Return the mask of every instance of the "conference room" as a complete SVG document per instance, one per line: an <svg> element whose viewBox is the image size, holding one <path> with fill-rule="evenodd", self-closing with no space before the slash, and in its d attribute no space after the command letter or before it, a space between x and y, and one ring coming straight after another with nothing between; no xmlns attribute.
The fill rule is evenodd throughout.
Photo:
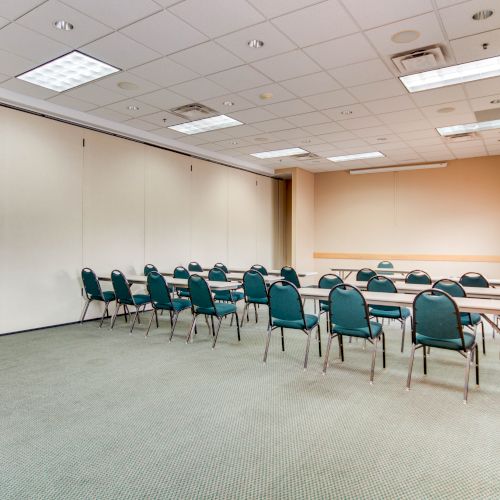
<svg viewBox="0 0 500 500"><path fill-rule="evenodd" d="M500 490L498 467L500 398L500 5L494 0L6 0L0 3L0 378L2 401L0 498L40 498L499 498Z"/></svg>

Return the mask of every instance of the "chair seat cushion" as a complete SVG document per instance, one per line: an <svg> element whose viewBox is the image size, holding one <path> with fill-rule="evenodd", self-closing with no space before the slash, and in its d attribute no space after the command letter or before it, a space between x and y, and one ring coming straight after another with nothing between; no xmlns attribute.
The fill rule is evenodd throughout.
<svg viewBox="0 0 500 500"><path fill-rule="evenodd" d="M174 310L177 311L181 311L183 310L191 307L191 302L188 300L179 298L175 298L173 299L172 300L172 305Z"/></svg>
<svg viewBox="0 0 500 500"><path fill-rule="evenodd" d="M146 294L134 294L133 297L136 304L137 305L141 305L146 304L151 302L150 296Z"/></svg>
<svg viewBox="0 0 500 500"><path fill-rule="evenodd" d="M216 303L214 308L208 307L210 308L204 308L198 307L195 311L200 314L216 315L220 317L223 316L234 313L237 309L235 305L231 303Z"/></svg>
<svg viewBox="0 0 500 500"><path fill-rule="evenodd" d="M187 289L177 288L177 293L180 297L184 297L188 298L190 297L189 290Z"/></svg>
<svg viewBox="0 0 500 500"><path fill-rule="evenodd" d="M318 316L311 314L304 314L305 319L305 323L301 320L286 320L282 319L272 318L272 322L273 326L282 327L282 328L299 329L301 330L305 328L305 329L310 330L318 324Z"/></svg>
<svg viewBox="0 0 500 500"><path fill-rule="evenodd" d="M243 292L235 291L221 290L223 291L214 291L214 296L215 300L229 301L234 300L232 301L236 302L244 298L244 296Z"/></svg>
<svg viewBox="0 0 500 500"><path fill-rule="evenodd" d="M247 297L247 301L250 303L263 304L268 304L268 300L267 297Z"/></svg>
<svg viewBox="0 0 500 500"><path fill-rule="evenodd" d="M370 335L368 327L363 327L355 329L344 328L340 325L332 325L331 332L337 334L357 337L366 338L370 338ZM373 338L378 337L382 331L382 326L380 323L371 321L370 324Z"/></svg>
<svg viewBox="0 0 500 500"><path fill-rule="evenodd" d="M416 335L416 340L417 344L421 344L425 346L435 347L453 350L462 350L462 343L460 338L448 339L438 339L422 335L417 332ZM475 336L469 333L463 332L465 348L467 349L474 345L475 341Z"/></svg>
<svg viewBox="0 0 500 500"><path fill-rule="evenodd" d="M410 312L409 308L402 307L402 308L397 307L391 308L383 308L375 306L370 308L370 315L377 317L386 318L401 318L405 319L410 316Z"/></svg>
<svg viewBox="0 0 500 500"><path fill-rule="evenodd" d="M473 326L481 322L481 319L480 314L476 313L461 313L461 322L463 326Z"/></svg>
<svg viewBox="0 0 500 500"><path fill-rule="evenodd" d="M102 294L105 302L110 302L115 300L116 299L115 294L113 291L103 291ZM101 300L103 299L99 296L92 295L89 297L93 300L103 301Z"/></svg>
<svg viewBox="0 0 500 500"><path fill-rule="evenodd" d="M321 311L329 312L329 303L326 301L320 301L320 307Z"/></svg>

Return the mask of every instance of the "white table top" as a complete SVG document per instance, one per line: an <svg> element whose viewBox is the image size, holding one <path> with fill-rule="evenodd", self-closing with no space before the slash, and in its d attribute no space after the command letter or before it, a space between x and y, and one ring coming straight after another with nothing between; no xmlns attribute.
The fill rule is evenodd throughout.
<svg viewBox="0 0 500 500"><path fill-rule="evenodd" d="M250 269L247 267L228 267L229 273L239 273L243 274ZM315 271L297 271L298 277L304 277L313 276L319 274ZM267 269L268 274L271 276L281 276L281 269ZM202 266L204 271L209 271L213 267L206 267Z"/></svg>
<svg viewBox="0 0 500 500"><path fill-rule="evenodd" d="M235 281L242 282L243 278L243 273L231 272L226 274L227 279L230 281ZM269 284L270 284L282 278L279 276L264 276L264 281ZM203 271L201 272L191 272L192 275L196 274L206 279L208 278L209 271ZM164 273L162 272L161 274L168 277L172 276L173 272L168 272ZM170 284L170 279L174 278L167 278Z"/></svg>
<svg viewBox="0 0 500 500"><path fill-rule="evenodd" d="M207 281L209 288L213 289L224 290L233 290L237 289L241 285L237 282L233 281L226 282L214 281ZM142 275L126 275L126 279L128 280L130 284L139 284L146 285L147 281L147 277ZM165 281L170 285L182 287L188 287L188 279L172 278L166 278ZM97 279L104 281L111 281L111 275L100 274Z"/></svg>
<svg viewBox="0 0 500 500"><path fill-rule="evenodd" d="M401 274L405 275L411 272L413 270L402 270L399 268L381 268L373 267L365 266L367 267L347 268L335 267L329 268L333 271L348 272L348 273L357 272L362 269L371 269L376 272L381 273L385 272Z"/></svg>

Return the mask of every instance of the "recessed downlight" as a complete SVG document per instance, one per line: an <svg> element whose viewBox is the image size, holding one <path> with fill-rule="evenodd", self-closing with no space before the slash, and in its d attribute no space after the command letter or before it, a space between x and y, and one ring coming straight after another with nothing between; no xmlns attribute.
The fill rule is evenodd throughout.
<svg viewBox="0 0 500 500"><path fill-rule="evenodd" d="M65 31L70 31L74 29L74 25L71 23L65 20L57 20L53 22L53 26L57 29Z"/></svg>
<svg viewBox="0 0 500 500"><path fill-rule="evenodd" d="M472 15L472 19L476 21L481 21L487 19L493 15L494 11L488 9L486 10L482 10L477 12Z"/></svg>
<svg viewBox="0 0 500 500"><path fill-rule="evenodd" d="M247 42L247 44L250 48L254 48L257 49L263 47L264 43L262 40L254 39L251 40Z"/></svg>
<svg viewBox="0 0 500 500"><path fill-rule="evenodd" d="M494 99L489 102L492 104L500 104L500 99Z"/></svg>
<svg viewBox="0 0 500 500"><path fill-rule="evenodd" d="M437 110L438 113L444 113L442 114L449 113L455 111L455 108L453 107L442 107Z"/></svg>
<svg viewBox="0 0 500 500"><path fill-rule="evenodd" d="M398 32L393 35L392 34L391 40L395 43L409 43L414 41L420 37L420 32L419 32L415 30L406 30Z"/></svg>
<svg viewBox="0 0 500 500"><path fill-rule="evenodd" d="M131 90L129 91L138 90L140 86L132 82L124 81L120 81L122 82L118 82L117 85L118 87L124 90Z"/></svg>
<svg viewBox="0 0 500 500"><path fill-rule="evenodd" d="M231 100L227 100L222 103L225 107L226 106L230 107L234 105L234 102L230 101Z"/></svg>
<svg viewBox="0 0 500 500"><path fill-rule="evenodd" d="M340 114L345 115L351 115L353 112L350 110L344 110L340 112L342 113Z"/></svg>
<svg viewBox="0 0 500 500"><path fill-rule="evenodd" d="M138 111L140 108L138 106L134 105L131 105L127 106L127 109L131 111Z"/></svg>
<svg viewBox="0 0 500 500"><path fill-rule="evenodd" d="M270 92L264 92L259 95L259 98L262 100L269 100L273 98L273 94Z"/></svg>

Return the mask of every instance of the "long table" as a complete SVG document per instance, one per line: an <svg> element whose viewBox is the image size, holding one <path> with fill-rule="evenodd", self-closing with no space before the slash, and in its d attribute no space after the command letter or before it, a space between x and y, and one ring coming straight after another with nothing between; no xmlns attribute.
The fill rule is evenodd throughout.
<svg viewBox="0 0 500 500"><path fill-rule="evenodd" d="M242 282L243 278L243 273L235 272L231 272L226 274L227 279L230 281L235 281ZM271 284L276 281L282 279L281 276L272 275L274 276L263 276L264 280L267 284ZM191 272L191 274L196 274L206 279L208 278L209 271L202 271L200 272ZM168 279L169 283L172 278L169 278L174 274L171 272L161 272L162 275L169 277Z"/></svg>
<svg viewBox="0 0 500 500"><path fill-rule="evenodd" d="M239 273L243 274L250 269L247 267L228 267L229 273ZM297 271L298 277L305 277L314 276L318 274L316 271ZM267 270L268 275L275 276L281 276L281 269L277 270L278 269ZM206 267L202 266L204 271L209 271L214 267Z"/></svg>
<svg viewBox="0 0 500 500"><path fill-rule="evenodd" d="M207 281L209 288L213 289L222 290L235 290L241 286L239 282L233 281L224 282L218 281ZM147 277L142 275L126 275L126 279L128 280L130 284L136 284L147 285ZM165 280L169 285L177 287L183 287L187 288L188 284L188 279L173 278L169 278ZM99 274L97 279L104 281L111 281L111 277L110 274Z"/></svg>

